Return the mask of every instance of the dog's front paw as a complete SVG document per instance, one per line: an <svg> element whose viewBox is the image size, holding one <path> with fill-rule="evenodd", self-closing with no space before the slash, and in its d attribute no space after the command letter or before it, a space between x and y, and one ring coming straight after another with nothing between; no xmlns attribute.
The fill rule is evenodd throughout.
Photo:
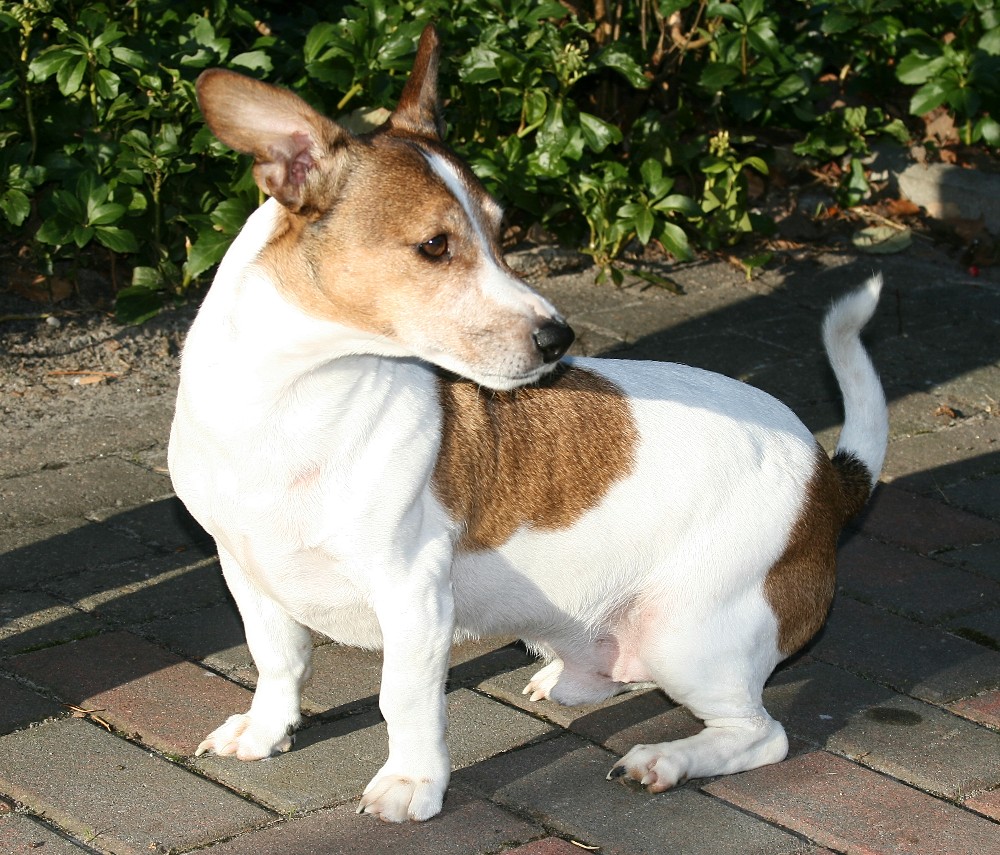
<svg viewBox="0 0 1000 855"><path fill-rule="evenodd" d="M203 740L196 749L195 757L210 751L219 756L235 755L238 759L246 761L263 759L275 754L288 751L292 744L292 738L285 726L276 727L263 724L248 714L240 714L232 716Z"/></svg>
<svg viewBox="0 0 1000 855"><path fill-rule="evenodd" d="M432 779L387 774L376 776L369 784L360 801L358 813L370 814L389 822L402 822L408 819L418 821L426 820L440 813L447 783Z"/></svg>
<svg viewBox="0 0 1000 855"><path fill-rule="evenodd" d="M562 674L565 665L561 659L556 659L537 671L521 693L530 696L529 701L534 702L545 699L554 699L552 693Z"/></svg>

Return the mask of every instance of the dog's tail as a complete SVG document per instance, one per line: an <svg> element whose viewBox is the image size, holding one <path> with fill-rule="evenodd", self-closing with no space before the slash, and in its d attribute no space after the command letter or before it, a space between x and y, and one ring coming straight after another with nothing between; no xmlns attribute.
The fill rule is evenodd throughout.
<svg viewBox="0 0 1000 855"><path fill-rule="evenodd" d="M849 517L860 511L878 480L886 452L888 437L888 413L882 385L868 354L861 343L860 332L874 314L882 286L882 276L877 274L869 279L863 287L841 298L830 308L823 322L823 340L829 361L837 379L844 402L845 420L832 462L841 480L848 501L845 510Z"/></svg>

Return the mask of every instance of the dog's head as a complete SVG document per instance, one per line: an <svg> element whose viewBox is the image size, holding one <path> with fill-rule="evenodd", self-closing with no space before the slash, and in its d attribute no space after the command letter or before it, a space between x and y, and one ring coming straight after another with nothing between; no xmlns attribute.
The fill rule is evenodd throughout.
<svg viewBox="0 0 1000 855"><path fill-rule="evenodd" d="M554 308L513 274L504 262L498 240L502 211L469 169L442 144L437 79L439 48L435 31L429 26L421 37L414 68L396 108L384 125L371 134L355 136L320 114L291 92L221 69L206 70L198 80L198 100L207 123L218 138L233 149L253 155L256 183L283 206L277 225L258 261L285 295L312 316L330 320L363 333L373 353L414 355L491 388L508 389L538 380L563 356L574 335Z"/></svg>

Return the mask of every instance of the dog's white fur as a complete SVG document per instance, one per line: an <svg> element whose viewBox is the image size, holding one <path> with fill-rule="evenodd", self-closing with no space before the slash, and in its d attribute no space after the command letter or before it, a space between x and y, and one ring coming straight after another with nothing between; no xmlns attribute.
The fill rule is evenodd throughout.
<svg viewBox="0 0 1000 855"><path fill-rule="evenodd" d="M600 385L631 430L616 452L621 466L605 490L593 488L595 471L574 471L572 482L591 497L560 523L522 524L500 543L467 544L469 525L444 499L439 461L444 433L463 413L443 407L440 366L490 389L511 389L541 380L568 340L540 355L539 331L564 326L555 310L508 271L494 241L500 213L464 167L437 143L436 38L427 32L402 101L383 132L361 142L348 137L292 96L230 74L213 73L200 88L206 118L223 140L256 156L259 183L275 196L252 215L227 254L185 344L168 461L177 493L216 541L225 578L241 612L259 677L251 708L220 725L198 748L250 760L287 750L300 717L299 695L309 671L310 627L340 642L384 650L380 705L388 726L389 756L364 793L360 809L389 820L425 819L439 812L450 772L443 691L452 640L490 634L519 635L550 659L525 691L567 703L596 702L637 681L653 681L705 722L705 730L686 740L634 747L612 770L659 791L687 778L734 772L781 760L788 750L784 731L761 706L761 687L777 663L793 651L783 645L786 582L777 574L806 529L803 514L832 503L831 544L846 514L827 493L844 492L843 458L861 467L860 502L878 477L886 444L886 408L879 381L857 337L878 302L879 279L834 305L824 324L825 344L845 398L847 418L833 467L804 426L784 405L750 386L696 368L647 362L569 359L571 373ZM440 233L448 237L444 260L417 248ZM821 623L832 588L810 609L808 635ZM820 474L835 487L817 492Z"/></svg>

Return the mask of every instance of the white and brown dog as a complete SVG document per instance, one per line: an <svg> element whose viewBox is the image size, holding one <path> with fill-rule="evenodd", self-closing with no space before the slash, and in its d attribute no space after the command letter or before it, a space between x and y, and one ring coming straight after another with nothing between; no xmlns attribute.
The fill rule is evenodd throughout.
<svg viewBox="0 0 1000 855"><path fill-rule="evenodd" d="M878 278L834 305L824 322L825 345L845 399L846 422L832 462L789 408L754 387L692 367L625 360L561 359L574 337L559 313L506 267L497 240L501 211L469 170L440 143L436 34L427 29L399 104L382 128L356 138L288 92L220 69L203 73L197 89L206 121L222 142L254 156L256 181L271 198L252 215L227 254L186 341L168 459L177 494L216 541L226 581L239 607L259 676L251 709L224 722L197 749L251 760L289 749L300 714L300 690L309 673L311 628L343 643L384 650L380 705L388 726L389 757L365 790L359 810L390 820L426 819L439 812L450 775L444 689L452 641L484 635L517 635L549 660L524 691L568 704L597 702L637 682L653 681L706 723L697 736L633 748L610 771L659 792L689 778L737 772L784 758L786 734L762 707L762 687L776 664L803 646L821 628L833 595L837 532L864 505L879 474L888 436L882 387L858 337L878 300Z"/></svg>

